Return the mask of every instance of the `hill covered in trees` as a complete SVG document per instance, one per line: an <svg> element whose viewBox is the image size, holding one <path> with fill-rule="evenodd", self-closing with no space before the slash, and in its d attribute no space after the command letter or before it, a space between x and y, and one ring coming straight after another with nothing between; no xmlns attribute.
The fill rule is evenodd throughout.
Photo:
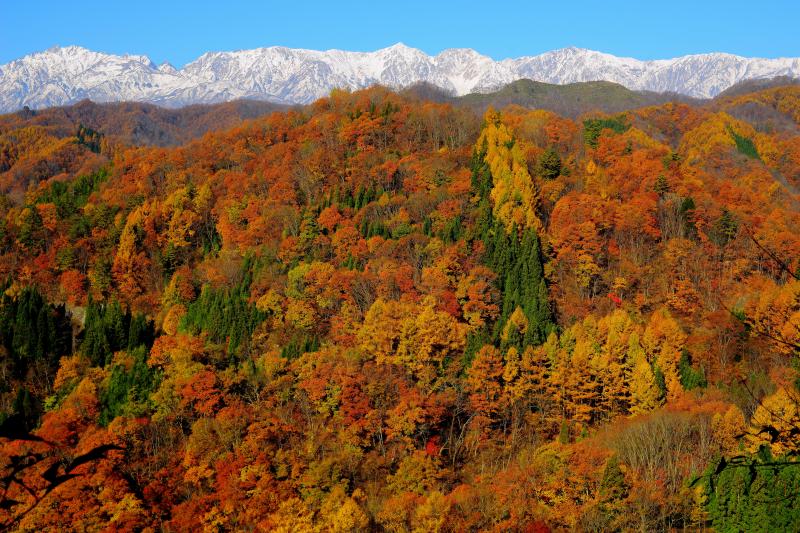
<svg viewBox="0 0 800 533"><path fill-rule="evenodd" d="M593 112L573 118L512 105L478 115L468 107L375 88L353 93L337 91L309 106L274 113L170 147L139 146L129 132L118 139L82 121L4 116L0 133L0 346L0 473L0 524L11 530L324 531L437 531L660 530L709 527L718 530L796 530L800 525L798 441L800 430L800 220L797 191L800 181L800 87L777 87L700 104L670 102L609 114ZM172 134L175 142L195 136L183 131Z"/></svg>
<svg viewBox="0 0 800 533"><path fill-rule="evenodd" d="M529 80L518 80L495 92L484 94L470 94L459 98L459 103L482 113L489 107L500 108L510 105L518 105L528 108L549 110L566 117L575 118L590 112L617 113L643 107L671 102L698 103L702 101L673 93L661 93L631 90L616 83L601 81L574 83L563 85L551 84Z"/></svg>
<svg viewBox="0 0 800 533"><path fill-rule="evenodd" d="M0 116L0 131L8 131L28 127L40 127L58 137L73 136L79 128L89 129L116 141L131 145L144 145L167 146L182 144L211 131L233 127L245 120L255 118L280 110L286 110L287 106L252 100L239 100L220 104L187 106L179 109L169 109L150 104L131 102L98 104L87 99L74 105L36 110L27 109L14 113Z"/></svg>

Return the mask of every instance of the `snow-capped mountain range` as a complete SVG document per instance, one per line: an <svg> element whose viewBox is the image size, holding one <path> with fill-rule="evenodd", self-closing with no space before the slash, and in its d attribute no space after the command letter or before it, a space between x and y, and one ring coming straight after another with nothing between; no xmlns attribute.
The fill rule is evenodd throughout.
<svg viewBox="0 0 800 533"><path fill-rule="evenodd" d="M335 87L355 89L380 84L399 89L424 81L457 95L491 91L518 79L528 79L558 84L601 80L615 82L631 89L678 93L706 99L743 80L779 76L800 77L800 58L748 58L722 53L691 55L672 59L645 61L576 48L567 48L532 56L496 61L471 49L448 49L434 56L401 44L373 52L321 51L275 47L229 52L208 52L179 70L169 64L156 65L146 56L105 54L76 46L56 47L30 55L0 66L0 112L11 112L26 106L37 108L68 104L87 98L98 102L117 101L142 101L173 107L196 103L213 103L241 98L251 98L291 104L304 104L326 95Z"/></svg>

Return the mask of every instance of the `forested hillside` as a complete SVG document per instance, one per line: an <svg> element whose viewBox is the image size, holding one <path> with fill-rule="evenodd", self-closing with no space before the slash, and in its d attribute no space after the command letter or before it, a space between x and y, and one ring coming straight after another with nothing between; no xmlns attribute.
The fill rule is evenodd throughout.
<svg viewBox="0 0 800 533"><path fill-rule="evenodd" d="M97 103L85 100L73 105L36 110L25 109L15 113L0 116L0 131L8 131L26 127L39 126L55 136L73 136L80 127L103 134L109 140L130 145L145 145L168 146L181 144L201 136L209 131L225 129L238 125L244 120L256 118L275 111L286 110L287 106L252 100L240 100L214 105L194 105L176 109L169 109L150 104L133 102L111 103Z"/></svg>
<svg viewBox="0 0 800 533"><path fill-rule="evenodd" d="M710 104L666 103L609 115L590 112L575 119L512 105L477 115L465 106L432 102L378 88L353 93L337 91L307 107L274 113L171 147L140 146L83 124L74 132L58 132L18 115L0 133L0 373L0 529L27 531L461 531L640 530L797 531L800 525L800 198L800 86L727 96Z"/></svg>

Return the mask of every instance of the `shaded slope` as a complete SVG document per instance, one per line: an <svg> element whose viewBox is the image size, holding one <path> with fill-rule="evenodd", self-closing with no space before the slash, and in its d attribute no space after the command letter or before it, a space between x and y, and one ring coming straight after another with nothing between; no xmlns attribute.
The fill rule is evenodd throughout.
<svg viewBox="0 0 800 533"><path fill-rule="evenodd" d="M103 135L128 144L165 146L178 145L212 131L230 128L247 119L256 118L288 107L268 102L241 100L211 105L194 105L176 109L168 109L151 104L130 102L98 104L87 99L71 106L49 108L41 111L23 110L16 113L0 116L0 132L31 126L40 126L56 137L73 136L79 126L94 130Z"/></svg>

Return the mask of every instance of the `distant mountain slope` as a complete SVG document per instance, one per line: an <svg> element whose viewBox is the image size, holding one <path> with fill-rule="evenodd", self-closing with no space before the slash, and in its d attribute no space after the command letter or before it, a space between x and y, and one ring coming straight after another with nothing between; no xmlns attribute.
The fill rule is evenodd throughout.
<svg viewBox="0 0 800 533"><path fill-rule="evenodd" d="M561 49L534 56L496 61L471 49L449 49L433 56L401 44L374 52L320 51L275 47L229 52L209 52L179 70L167 63L157 66L147 56L105 54L74 46L52 48L0 66L0 111L15 111L25 106L41 108L72 103L88 98L98 102L119 101L140 101L175 107L198 103L213 103L246 98L293 104L310 102L327 94L335 87L354 89L381 84L397 90L424 81L457 96L493 91L521 78L554 84L593 81L610 81L633 90L677 93L694 97L710 98L741 81L779 76L800 77L800 58L767 59L743 57L720 53L694 55L664 60L641 61L578 48Z"/></svg>
<svg viewBox="0 0 800 533"><path fill-rule="evenodd" d="M27 126L40 126L56 137L73 136L80 125L131 145L151 145L162 146L177 145L201 136L207 132L232 127L244 120L258 117L279 110L285 110L286 106L267 102L240 100L214 105L194 105L176 109L168 109L151 104L130 102L99 104L86 100L70 106L56 107L38 111L26 110L0 116L0 132Z"/></svg>
<svg viewBox="0 0 800 533"><path fill-rule="evenodd" d="M800 78L795 78L787 76L776 76L778 77L757 79L745 80L734 85L718 94L716 98L733 97L779 87L796 85L800 85Z"/></svg>
<svg viewBox="0 0 800 533"><path fill-rule="evenodd" d="M501 108L511 104L520 105L524 107L548 109L564 116L574 118L586 112L597 111L608 113L614 113L645 106L655 105L671 101L700 102L698 100L672 93L659 93L643 91L634 91L615 83L602 81L573 83L564 85L558 85L526 80L518 80L496 92L484 94L475 93L459 98L460 103L481 112L490 106Z"/></svg>

